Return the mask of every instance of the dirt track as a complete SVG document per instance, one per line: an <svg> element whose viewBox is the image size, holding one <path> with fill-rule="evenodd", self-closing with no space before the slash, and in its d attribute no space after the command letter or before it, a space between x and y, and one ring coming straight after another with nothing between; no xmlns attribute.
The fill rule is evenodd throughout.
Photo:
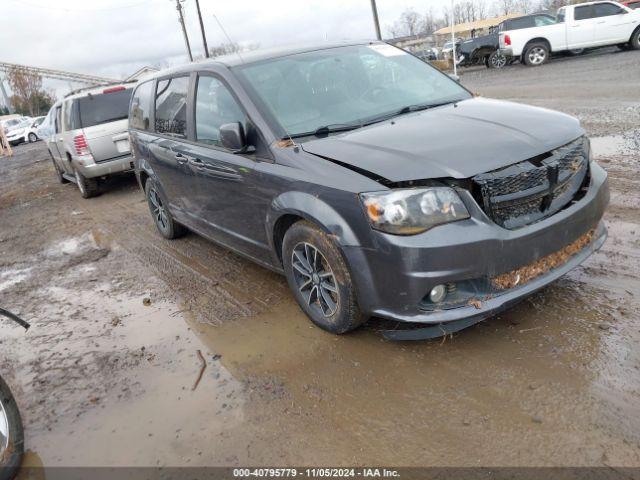
<svg viewBox="0 0 640 480"><path fill-rule="evenodd" d="M611 177L612 203L606 217L610 237L602 250L581 267L507 313L462 332L444 342L392 343L382 340L375 323L351 335L336 338L313 327L293 303L283 279L193 234L174 242L163 241L155 231L142 196L132 177L113 180L98 199L82 200L74 186L57 184L43 143L16 147L14 158L0 160L0 303L34 324L27 335L4 322L0 324L0 371L14 389L25 420L30 464L59 465L467 465L541 465L640 466L640 214L640 102L640 53L627 52L564 60L533 70L516 66L500 72L480 70L463 73L463 83L481 94L557 108L579 116L593 136L594 152ZM202 352L208 365L199 387L192 392L200 367L197 350Z"/></svg>

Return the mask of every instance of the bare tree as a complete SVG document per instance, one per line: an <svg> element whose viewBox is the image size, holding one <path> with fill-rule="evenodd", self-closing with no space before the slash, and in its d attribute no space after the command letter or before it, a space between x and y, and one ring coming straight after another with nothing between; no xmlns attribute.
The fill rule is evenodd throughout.
<svg viewBox="0 0 640 480"><path fill-rule="evenodd" d="M39 115L47 111L54 102L53 96L42 88L42 78L39 74L31 73L27 69L20 67L12 67L7 73L7 79L13 94L11 98L11 101L16 112L33 116Z"/></svg>
<svg viewBox="0 0 640 480"><path fill-rule="evenodd" d="M424 20L416 11L411 8L409 8L402 13L400 17L389 30L393 37L408 36L415 36L422 32L424 25Z"/></svg>
<svg viewBox="0 0 640 480"><path fill-rule="evenodd" d="M516 0L497 0L495 4L495 9L498 15L508 15L516 12Z"/></svg>
<svg viewBox="0 0 640 480"><path fill-rule="evenodd" d="M537 10L535 6L534 5L532 0L515 0L515 11L518 13L528 14L533 12L533 11Z"/></svg>

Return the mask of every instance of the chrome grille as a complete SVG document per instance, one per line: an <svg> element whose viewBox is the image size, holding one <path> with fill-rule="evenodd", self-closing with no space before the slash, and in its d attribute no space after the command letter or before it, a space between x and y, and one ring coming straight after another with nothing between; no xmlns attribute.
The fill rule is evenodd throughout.
<svg viewBox="0 0 640 480"><path fill-rule="evenodd" d="M541 220L559 211L569 203L580 189L588 172L589 161L587 139L581 138L549 153L545 158L524 161L499 170L478 175L472 179L479 188L483 210L497 224L508 229L515 229Z"/></svg>

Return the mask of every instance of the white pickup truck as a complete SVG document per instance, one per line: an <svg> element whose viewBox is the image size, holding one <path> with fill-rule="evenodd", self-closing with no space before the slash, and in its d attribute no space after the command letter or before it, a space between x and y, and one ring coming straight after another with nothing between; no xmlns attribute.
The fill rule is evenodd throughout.
<svg viewBox="0 0 640 480"><path fill-rule="evenodd" d="M567 6L558 10L556 21L525 29L501 31L499 35L500 50L505 56L520 58L527 66L538 66L544 64L552 53L580 50L588 48L616 45L624 49L640 50L640 10L633 10L614 1L600 1Z"/></svg>

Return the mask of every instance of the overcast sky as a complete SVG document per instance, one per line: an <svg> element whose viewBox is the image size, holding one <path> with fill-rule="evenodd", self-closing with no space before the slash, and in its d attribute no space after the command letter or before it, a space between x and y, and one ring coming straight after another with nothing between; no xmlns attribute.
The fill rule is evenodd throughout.
<svg viewBox="0 0 640 480"><path fill-rule="evenodd" d="M162 63L177 64L187 61L183 39L179 25L174 0L2 0L2 27L0 31L0 61L52 68L122 79L142 66ZM343 39L366 39L375 37L369 0L200 0L209 46L227 42L213 16L217 15L232 40L239 43L257 43L264 47L301 42ZM383 36L388 35L388 28L406 8L412 8L421 13L432 7L439 14L449 0L377 0ZM194 55L202 55L203 51L194 0L184 0L186 21ZM47 82L46 86L60 91L60 83Z"/></svg>

